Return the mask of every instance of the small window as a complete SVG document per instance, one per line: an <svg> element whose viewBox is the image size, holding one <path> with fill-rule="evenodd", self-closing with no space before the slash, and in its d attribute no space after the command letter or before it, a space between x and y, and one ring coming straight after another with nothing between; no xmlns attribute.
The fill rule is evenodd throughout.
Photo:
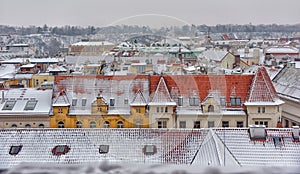
<svg viewBox="0 0 300 174"><path fill-rule="evenodd" d="M240 106L241 104L241 99L237 97L233 98L234 97L230 98L231 107L232 106Z"/></svg>
<svg viewBox="0 0 300 174"><path fill-rule="evenodd" d="M214 122L215 121L208 121L208 128L210 128L215 127Z"/></svg>
<svg viewBox="0 0 300 174"><path fill-rule="evenodd" d="M136 113L141 113L141 109L140 108L136 108Z"/></svg>
<svg viewBox="0 0 300 174"><path fill-rule="evenodd" d="M168 107L165 107L165 113L169 112L168 111Z"/></svg>
<svg viewBox="0 0 300 174"><path fill-rule="evenodd" d="M30 124L26 124L25 127L26 128L31 128L31 125Z"/></svg>
<svg viewBox="0 0 300 174"><path fill-rule="evenodd" d="M159 113L159 107L156 107L156 112Z"/></svg>
<svg viewBox="0 0 300 174"><path fill-rule="evenodd" d="M115 104L115 99L114 98L110 98L110 106L114 106Z"/></svg>
<svg viewBox="0 0 300 174"><path fill-rule="evenodd" d="M13 128L17 128L17 125L16 124L12 124L11 128L12 127Z"/></svg>
<svg viewBox="0 0 300 174"><path fill-rule="evenodd" d="M222 127L229 127L229 121L222 121Z"/></svg>
<svg viewBox="0 0 300 174"><path fill-rule="evenodd" d="M258 113L262 112L260 111L260 107L258 107Z"/></svg>
<svg viewBox="0 0 300 174"><path fill-rule="evenodd" d="M153 155L157 153L157 149L155 145L145 145L143 149L142 149L144 154L147 155Z"/></svg>
<svg viewBox="0 0 300 174"><path fill-rule="evenodd" d="M72 106L76 106L77 104L77 99L72 99Z"/></svg>
<svg viewBox="0 0 300 174"><path fill-rule="evenodd" d="M101 154L105 154L109 152L109 145L100 145L99 148L99 153Z"/></svg>
<svg viewBox="0 0 300 174"><path fill-rule="evenodd" d="M214 106L213 105L209 105L208 108L208 112L214 112Z"/></svg>
<svg viewBox="0 0 300 174"><path fill-rule="evenodd" d="M96 122L92 121L91 123L90 121L90 128L96 128Z"/></svg>
<svg viewBox="0 0 300 174"><path fill-rule="evenodd" d="M118 128L124 128L124 125L122 121L119 121L117 124Z"/></svg>
<svg viewBox="0 0 300 174"><path fill-rule="evenodd" d="M190 96L189 101L190 106L199 106L200 102L200 101L199 97L191 97Z"/></svg>
<svg viewBox="0 0 300 174"><path fill-rule="evenodd" d="M6 102L3 107L2 110L12 110L16 102L17 101L6 101Z"/></svg>
<svg viewBox="0 0 300 174"><path fill-rule="evenodd" d="M226 102L225 98L220 98L220 105L222 106L226 106Z"/></svg>
<svg viewBox="0 0 300 174"><path fill-rule="evenodd" d="M110 128L110 122L106 121L104 123L104 128Z"/></svg>
<svg viewBox="0 0 300 174"><path fill-rule="evenodd" d="M124 104L128 104L128 99L124 99Z"/></svg>
<svg viewBox="0 0 300 174"><path fill-rule="evenodd" d="M237 121L237 127L240 128L244 127L243 122L244 121Z"/></svg>
<svg viewBox="0 0 300 174"><path fill-rule="evenodd" d="M38 128L39 127L40 128L44 128L45 127L44 124L39 124Z"/></svg>
<svg viewBox="0 0 300 174"><path fill-rule="evenodd" d="M69 152L70 150L69 146L65 145L59 145L55 146L52 150L52 154L55 155L63 155Z"/></svg>
<svg viewBox="0 0 300 174"><path fill-rule="evenodd" d="M86 106L87 100L88 99L82 99L82 106Z"/></svg>
<svg viewBox="0 0 300 174"><path fill-rule="evenodd" d="M22 147L22 145L18 145L20 146L11 146L10 149L9 154L12 155L16 155L21 151Z"/></svg>
<svg viewBox="0 0 300 174"><path fill-rule="evenodd" d="M163 120L164 121L158 121L158 128L167 128L167 121Z"/></svg>
<svg viewBox="0 0 300 174"><path fill-rule="evenodd" d="M64 128L64 122L60 121L59 123L58 121L58 128Z"/></svg>
<svg viewBox="0 0 300 174"><path fill-rule="evenodd" d="M58 108L58 113L63 113L63 109L62 108Z"/></svg>
<svg viewBox="0 0 300 174"><path fill-rule="evenodd" d="M200 127L200 121L194 121L194 128L196 129L200 129L201 125Z"/></svg>
<svg viewBox="0 0 300 174"><path fill-rule="evenodd" d="M34 110L35 107L38 101L36 100L31 100L27 101L27 102L25 106L24 110Z"/></svg>
<svg viewBox="0 0 300 174"><path fill-rule="evenodd" d="M183 106L183 97L178 97L178 106Z"/></svg>
<svg viewBox="0 0 300 174"><path fill-rule="evenodd" d="M76 123L76 128L82 128L82 122L78 121Z"/></svg>
<svg viewBox="0 0 300 174"><path fill-rule="evenodd" d="M179 128L186 128L186 121L180 121L179 124Z"/></svg>
<svg viewBox="0 0 300 174"><path fill-rule="evenodd" d="M265 113L265 107L262 107L262 113Z"/></svg>
<svg viewBox="0 0 300 174"><path fill-rule="evenodd" d="M161 107L161 112L164 112L164 107Z"/></svg>

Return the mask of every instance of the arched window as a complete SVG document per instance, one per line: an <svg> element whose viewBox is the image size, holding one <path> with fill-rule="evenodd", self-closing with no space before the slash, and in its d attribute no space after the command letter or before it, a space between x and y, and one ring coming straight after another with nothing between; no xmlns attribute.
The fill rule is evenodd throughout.
<svg viewBox="0 0 300 174"><path fill-rule="evenodd" d="M208 112L214 112L214 106L213 105L209 105L208 108Z"/></svg>
<svg viewBox="0 0 300 174"><path fill-rule="evenodd" d="M117 124L118 129L119 128L123 128L124 126L122 121L119 121Z"/></svg>
<svg viewBox="0 0 300 174"><path fill-rule="evenodd" d="M17 125L16 124L12 124L11 128L12 127L13 128L17 128Z"/></svg>
<svg viewBox="0 0 300 174"><path fill-rule="evenodd" d="M76 128L82 128L82 122L78 121L76 123Z"/></svg>
<svg viewBox="0 0 300 174"><path fill-rule="evenodd" d="M26 128L31 128L31 125L30 124L26 124L25 127Z"/></svg>
<svg viewBox="0 0 300 174"><path fill-rule="evenodd" d="M60 121L59 123L58 121L58 128L64 128L64 122Z"/></svg>
<svg viewBox="0 0 300 174"><path fill-rule="evenodd" d="M91 123L90 121L90 128L96 128L96 122L92 121Z"/></svg>
<svg viewBox="0 0 300 174"><path fill-rule="evenodd" d="M104 124L104 128L110 128L110 123L107 121L105 121Z"/></svg>
<svg viewBox="0 0 300 174"><path fill-rule="evenodd" d="M38 128L39 127L40 128L44 128L45 127L44 124L39 124Z"/></svg>

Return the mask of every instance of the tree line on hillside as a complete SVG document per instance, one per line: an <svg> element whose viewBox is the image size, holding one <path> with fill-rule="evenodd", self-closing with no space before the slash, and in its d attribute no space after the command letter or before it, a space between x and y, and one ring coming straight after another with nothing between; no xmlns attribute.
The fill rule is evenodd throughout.
<svg viewBox="0 0 300 174"><path fill-rule="evenodd" d="M300 24L290 25L266 24L254 25L250 24L242 25L237 25L231 24L210 26L206 25L190 25L180 26L162 27L158 29L151 28L148 26L126 25L122 25L102 27L89 26L85 27L77 26L69 26L69 25L58 27L57 26L51 27L46 25L40 26L14 27L10 26L0 25L0 34L17 34L21 35L38 34L50 34L70 36L76 36L93 35L98 33L105 35L115 34L138 33L149 33L163 35L167 35L171 33L178 36L182 35L187 36L196 36L201 33L219 33L242 32L300 32Z"/></svg>

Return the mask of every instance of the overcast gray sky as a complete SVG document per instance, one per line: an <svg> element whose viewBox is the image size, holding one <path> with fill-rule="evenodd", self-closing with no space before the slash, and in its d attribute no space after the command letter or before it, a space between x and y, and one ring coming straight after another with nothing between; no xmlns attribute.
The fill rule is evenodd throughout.
<svg viewBox="0 0 300 174"><path fill-rule="evenodd" d="M134 24L155 26L160 25L165 25L182 24L186 23L199 25L200 24L214 25L219 24L271 24L275 23L280 24L293 24L300 23L300 0L178 0L86 0L0 0L0 24L6 24L16 26L41 25L46 24L50 26L75 25L81 25L86 26L90 25L99 26L104 26L112 24Z"/></svg>

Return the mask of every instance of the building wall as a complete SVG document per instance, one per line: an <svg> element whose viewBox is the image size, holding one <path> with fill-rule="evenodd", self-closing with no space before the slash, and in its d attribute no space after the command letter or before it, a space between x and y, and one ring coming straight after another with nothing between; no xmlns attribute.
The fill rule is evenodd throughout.
<svg viewBox="0 0 300 174"><path fill-rule="evenodd" d="M233 65L235 62L235 56L232 54L228 53L221 61L220 67L221 66L223 68L229 69L233 69Z"/></svg>
<svg viewBox="0 0 300 174"><path fill-rule="evenodd" d="M43 124L45 129L50 127L49 115L33 115L29 116L25 115L27 116L1 116L0 121L0 128L12 128L12 125L17 125L17 128L25 128L26 125L29 124L31 128L39 128L39 125Z"/></svg>
<svg viewBox="0 0 300 174"><path fill-rule="evenodd" d="M289 100L285 98L281 98L281 100L283 100L285 102L282 107L282 121L283 127L290 127L298 125L299 127L300 123L300 115L299 117L300 110L299 103L295 101Z"/></svg>
<svg viewBox="0 0 300 174"><path fill-rule="evenodd" d="M263 121L263 122L267 121L268 123L268 127L275 127L277 126L277 122L280 120L281 116L282 106L278 106L274 105L276 106L247 106L248 118L248 124L251 125L251 124L255 124L256 121L260 122ZM263 107L265 108L265 112L263 112ZM260 112L258 112L258 108L260 108Z"/></svg>
<svg viewBox="0 0 300 174"><path fill-rule="evenodd" d="M173 106L168 106L160 105L154 106L156 105L153 105L149 106L149 127L152 128L158 128L158 121L167 121L167 127L165 128L174 128L175 126L175 121L173 111ZM167 111L166 113L166 109L167 107ZM158 107L158 111L157 109Z"/></svg>
<svg viewBox="0 0 300 174"><path fill-rule="evenodd" d="M34 74L32 77L31 84L32 82L31 86L35 88L39 88L42 83L46 81L49 82L54 82L54 76L50 75L42 75Z"/></svg>

